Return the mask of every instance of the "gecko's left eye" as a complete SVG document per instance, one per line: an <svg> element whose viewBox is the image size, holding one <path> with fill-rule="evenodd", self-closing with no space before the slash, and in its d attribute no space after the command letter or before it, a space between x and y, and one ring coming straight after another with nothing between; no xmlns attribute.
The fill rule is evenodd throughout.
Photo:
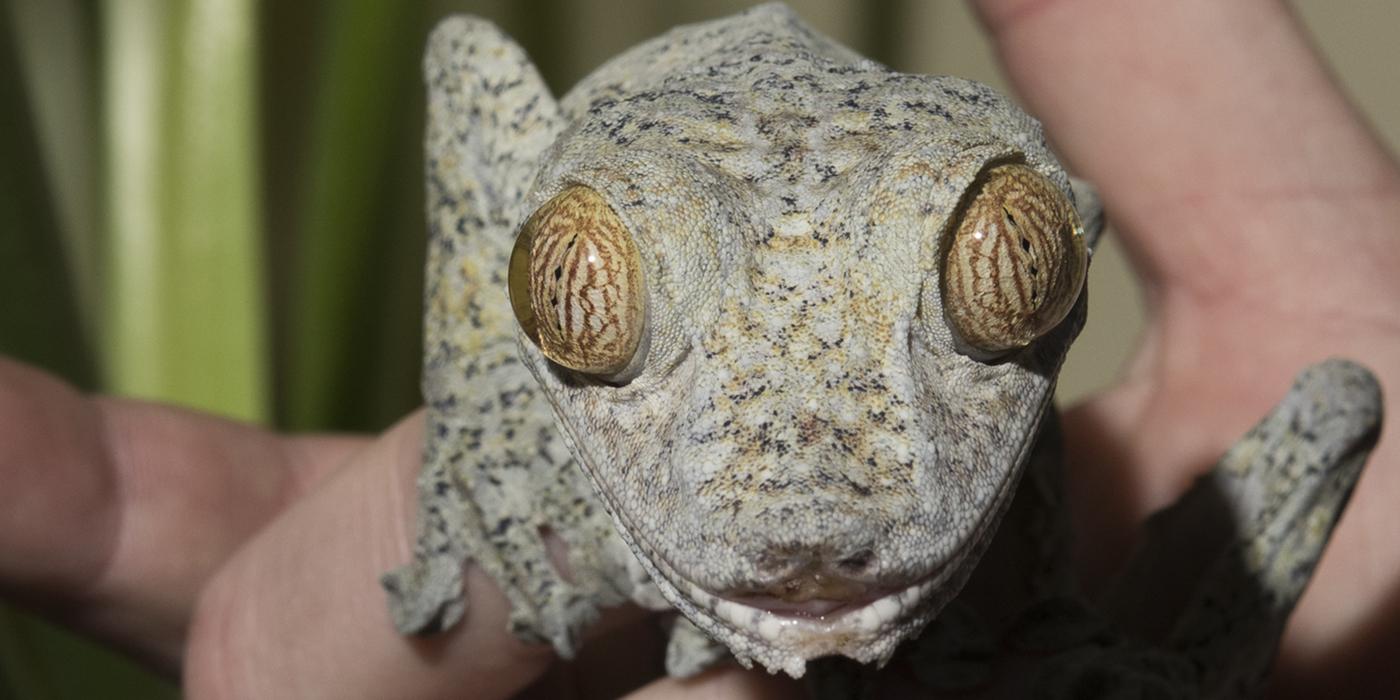
<svg viewBox="0 0 1400 700"><path fill-rule="evenodd" d="M509 263L509 293L513 310L522 330L550 361L582 373L603 376L615 375L629 367L640 344L645 316L645 291L639 252L622 221L599 193L587 187L574 185L549 200L530 217L518 235Z"/></svg>

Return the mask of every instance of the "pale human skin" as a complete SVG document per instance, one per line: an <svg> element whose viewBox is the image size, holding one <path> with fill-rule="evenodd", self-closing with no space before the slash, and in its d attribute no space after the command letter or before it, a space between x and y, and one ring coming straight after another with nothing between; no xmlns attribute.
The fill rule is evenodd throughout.
<svg viewBox="0 0 1400 700"><path fill-rule="evenodd" d="M983 0L978 5L1023 101L1041 118L1069 167L1096 184L1148 290L1151 316L1137 355L1121 383L1071 410L1066 417L1078 530L1089 576L1113 568L1141 516L1170 501L1278 399L1296 369L1327 356L1344 355L1371 366L1388 389L1400 380L1400 169L1332 85L1282 4L1267 0L1118 3L1108 0ZM472 616L439 638L406 641L388 624L376 575L407 559L413 526L422 421L417 413L377 438L286 437L174 409L115 399L88 399L30 368L0 363L0 591L182 676L191 697L507 697L540 676L553 662L547 647L525 647L505 633L505 600L479 571L467 575ZM1315 579L1292 621L1277 674L1277 696L1394 696L1400 681L1386 666L1400 648L1400 514L1400 426L1392 417ZM726 667L690 682L662 678L640 691L647 697L771 697L794 688L765 674ZM632 645L610 658L606 642L622 634L650 634L635 611L619 611L574 681L587 682L589 668L613 677L660 668Z"/></svg>

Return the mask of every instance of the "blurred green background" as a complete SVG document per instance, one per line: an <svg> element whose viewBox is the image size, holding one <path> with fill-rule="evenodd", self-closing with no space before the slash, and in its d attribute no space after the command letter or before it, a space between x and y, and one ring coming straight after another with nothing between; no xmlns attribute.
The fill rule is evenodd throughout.
<svg viewBox="0 0 1400 700"><path fill-rule="evenodd" d="M417 399L421 269L424 238L421 139L423 96L417 61L426 33L438 17L466 11L493 19L525 46L557 93L602 61L671 25L729 14L750 2L346 0L339 2L5 0L0 27L0 352L54 371L83 389L159 399L288 429L380 430L413 408ZM804 0L790 3L817 28L902 71L956 73L1006 88L974 20L960 2ZM0 607L0 697L35 699L174 697L177 690L111 654L19 611ZM1394 88L1400 4L1311 1L1295 5L1340 77L1392 146L1400 141L1400 95ZM1111 379L1141 325L1141 303L1117 249L1111 242L1095 257L1092 316L1062 378L1063 394L1079 396Z"/></svg>

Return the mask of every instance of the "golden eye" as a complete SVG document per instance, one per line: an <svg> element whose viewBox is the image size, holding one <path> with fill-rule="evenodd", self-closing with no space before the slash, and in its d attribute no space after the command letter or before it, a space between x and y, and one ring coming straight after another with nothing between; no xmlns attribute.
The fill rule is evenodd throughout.
<svg viewBox="0 0 1400 700"><path fill-rule="evenodd" d="M645 316L643 279L638 251L620 218L597 192L584 186L572 186L543 204L527 221L517 237L509 265L509 293L513 310L523 331L548 359L562 366L587 374L613 375L628 367L639 345Z"/></svg>
<svg viewBox="0 0 1400 700"><path fill-rule="evenodd" d="M1087 253L1081 224L1071 203L1053 182L1026 165L1010 164L991 168L972 186L976 188L948 245L941 284L944 313L959 340L973 350L991 355L1025 346L1055 327L1072 309L1083 285L1087 267Z"/></svg>

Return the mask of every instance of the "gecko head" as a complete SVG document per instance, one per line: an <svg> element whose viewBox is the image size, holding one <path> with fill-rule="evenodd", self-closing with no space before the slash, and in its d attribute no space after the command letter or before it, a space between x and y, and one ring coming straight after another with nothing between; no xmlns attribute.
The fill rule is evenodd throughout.
<svg viewBox="0 0 1400 700"><path fill-rule="evenodd" d="M1050 398L1063 355L1082 324L1087 247L1064 172L1044 145L1038 124L989 89L965 81L898 75L875 68L843 73L795 94L734 91L732 85L814 68L753 62L724 69L756 75L697 74L646 100L597 103L555 144L527 199L509 275L523 358L548 395L567 441L625 540L671 604L742 660L799 676L812 658L836 654L878 664L918 630L959 590L1005 509Z"/></svg>

